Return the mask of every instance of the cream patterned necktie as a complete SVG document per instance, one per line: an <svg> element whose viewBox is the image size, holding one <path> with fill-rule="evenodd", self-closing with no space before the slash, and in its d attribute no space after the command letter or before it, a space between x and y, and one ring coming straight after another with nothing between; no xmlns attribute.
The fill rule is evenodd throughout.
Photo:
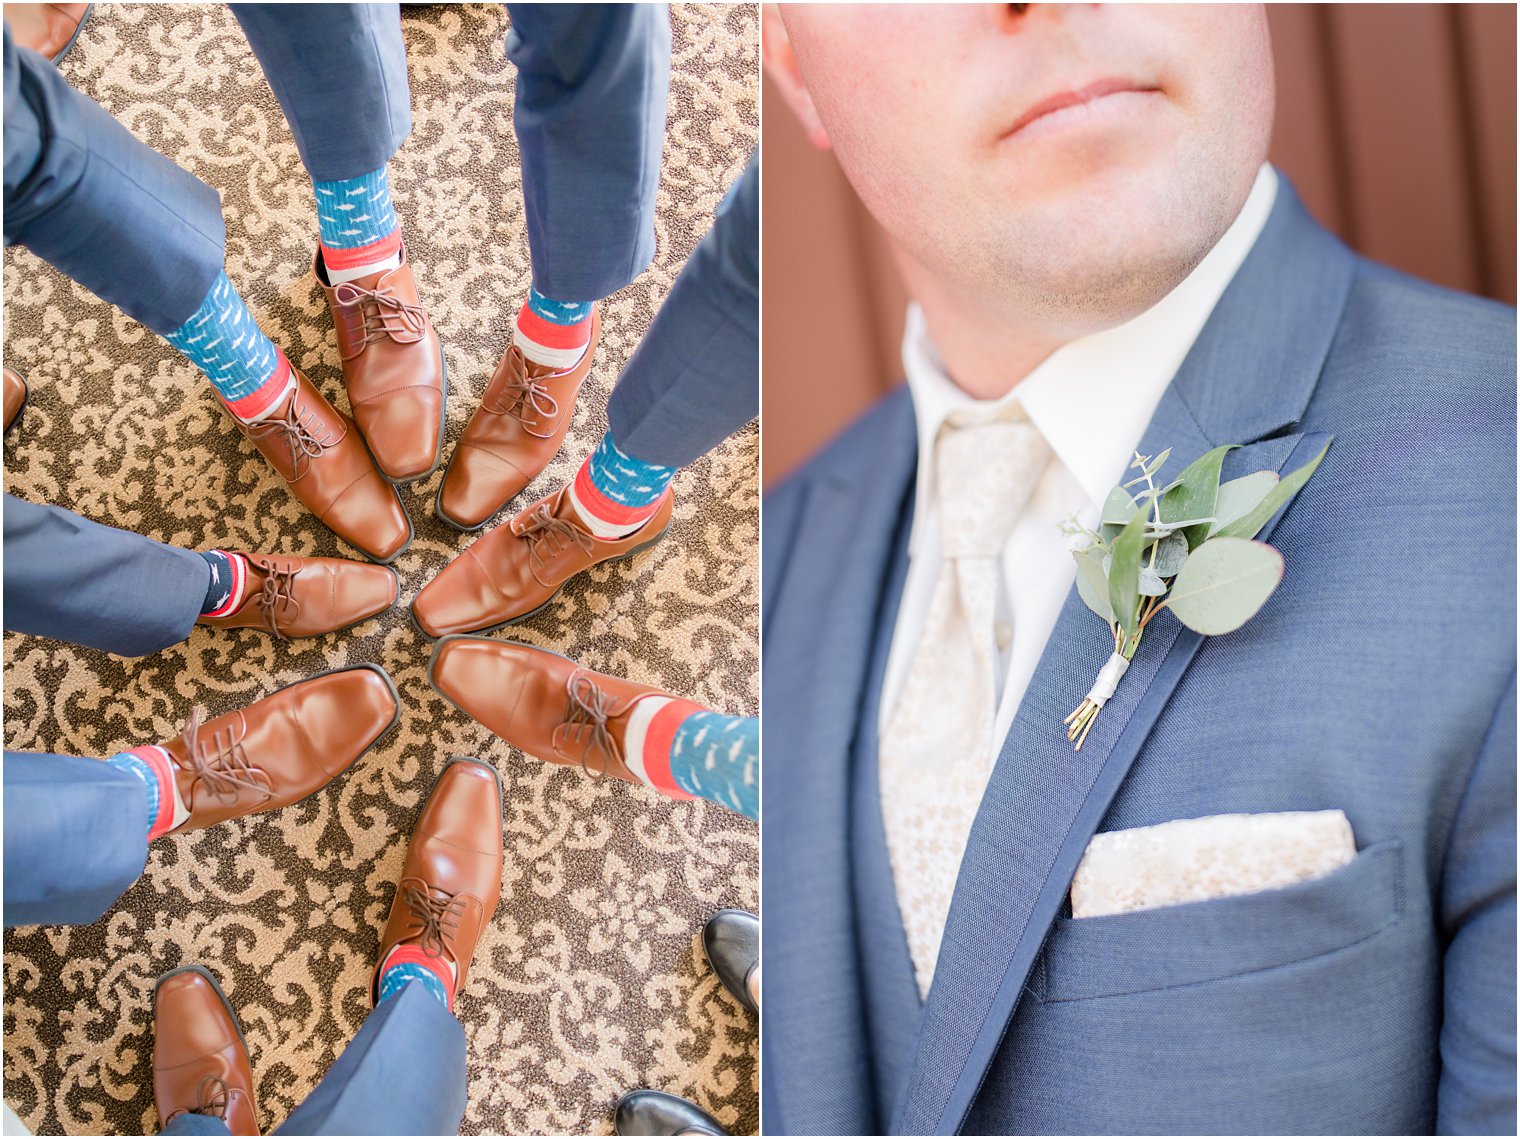
<svg viewBox="0 0 1520 1139"><path fill-rule="evenodd" d="M992 765L996 691L995 610L1001 552L1051 454L1040 433L1027 422L996 422L960 427L947 423L938 436L934 460L939 506L942 557L928 615L886 734L879 744L881 797L886 839L899 904L921 997L928 994L960 862Z"/></svg>

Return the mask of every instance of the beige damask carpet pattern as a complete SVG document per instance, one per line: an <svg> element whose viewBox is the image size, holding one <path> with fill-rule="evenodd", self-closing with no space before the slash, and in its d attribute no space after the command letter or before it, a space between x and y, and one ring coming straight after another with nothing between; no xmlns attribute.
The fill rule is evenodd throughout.
<svg viewBox="0 0 1520 1139"><path fill-rule="evenodd" d="M94 926L7 930L4 957L5 1098L37 1132L134 1133L157 1130L151 1095L150 984L166 968L198 960L218 975L247 1030L264 1128L277 1126L325 1071L365 1018L367 978L413 816L449 754L484 755L502 772L507 798L504 900L457 1006L470 1046L467 1133L607 1132L616 1095L640 1084L691 1095L738 1132L757 1126L756 1025L701 964L699 925L717 907L757 905L757 828L713 805L678 802L541 764L506 747L434 694L424 679L429 647L400 607L347 633L281 645L255 633L195 632L186 643L137 662L15 634L4 637L5 747L96 756L177 734L194 704L218 715L297 678L353 662L378 661L395 679L404 708L400 727L333 786L301 806L154 843L144 877ZM178 545L356 556L302 509L219 409L207 384L166 345L24 252L5 253L5 360L31 380L32 402L6 444L6 489ZM335 341L309 266L316 230L311 192L280 111L234 20L221 5L99 5L62 71L140 136L221 191L229 232L227 270L268 332L337 404L344 407ZM501 7L434 4L403 9L416 125L390 170L420 288L447 350L449 447L466 425L530 281ZM545 614L504 634L559 651L591 667L651 682L733 714L757 713L757 430L753 425L677 477L676 519L667 540L629 562L600 567L569 586ZM674 9L674 64L654 266L605 306L602 347L562 454L527 492L543 494L566 479L603 430L606 396L727 188L758 137L757 11L754 5ZM418 537L398 563L405 602L467 541L430 517L441 472L402 492Z"/></svg>

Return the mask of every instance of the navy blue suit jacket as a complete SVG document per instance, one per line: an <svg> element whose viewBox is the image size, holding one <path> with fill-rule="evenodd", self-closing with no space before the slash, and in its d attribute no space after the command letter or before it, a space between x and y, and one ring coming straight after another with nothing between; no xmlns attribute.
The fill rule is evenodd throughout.
<svg viewBox="0 0 1520 1139"><path fill-rule="evenodd" d="M1131 669L1078 754L1061 727L1112 649L1108 632L1071 593L1000 752L968 843L929 997L920 1005L892 886L876 796L873 723L886 645L897 606L917 455L910 399L897 390L768 497L764 517L764 1122L767 1133L1399 1133L1515 1131L1515 325L1513 309L1435 288L1359 258L1313 222L1285 182L1269 221L1156 410L1140 451L1173 448L1172 471L1216 445L1233 442L1224 475L1297 468L1335 437L1321 470L1264 534L1286 555L1286 579L1265 608L1236 634L1202 639L1165 614L1151 625ZM1076 864L1093 833L1213 814L1340 808L1350 817L1359 854L1339 872L1283 890L1072 922L1065 900Z"/></svg>

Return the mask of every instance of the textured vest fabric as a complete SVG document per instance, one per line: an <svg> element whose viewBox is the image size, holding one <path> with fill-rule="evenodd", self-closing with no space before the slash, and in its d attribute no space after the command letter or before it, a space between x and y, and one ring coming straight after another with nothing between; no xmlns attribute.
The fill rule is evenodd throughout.
<svg viewBox="0 0 1520 1139"><path fill-rule="evenodd" d="M852 832L852 878L856 901L857 946L860 960L878 1127L884 1129L893 1112L911 1054L921 1010L883 830L878 763L880 700L893 633L908 565L907 538L911 531L912 501L910 497L894 541L892 558L870 650L869 664L853 748L850 815Z"/></svg>

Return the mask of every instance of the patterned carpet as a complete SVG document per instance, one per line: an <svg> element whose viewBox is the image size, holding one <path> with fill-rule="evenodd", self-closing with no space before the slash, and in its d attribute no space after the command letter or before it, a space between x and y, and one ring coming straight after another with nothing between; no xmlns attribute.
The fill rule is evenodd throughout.
<svg viewBox="0 0 1520 1139"><path fill-rule="evenodd" d="M98 924L5 931L4 1097L38 1133L152 1133L150 987L162 970L202 961L219 977L247 1032L264 1129L276 1127L319 1079L365 1018L368 975L414 814L449 754L487 756L503 774L507 798L505 903L482 943L458 1009L471 1045L466 1133L607 1133L615 1097L642 1084L691 1096L740 1133L757 1128L756 1024L701 963L700 924L720 906L757 907L757 828L731 813L544 765L505 746L433 693L424 679L429 648L400 607L347 633L281 645L256 633L194 632L187 643L135 662L30 637L4 637L5 746L95 756L177 734L194 704L218 715L298 678L352 662L379 661L395 680L404 706L400 727L329 789L301 806L154 843L145 875ZM33 399L5 446L6 488L177 545L355 556L303 510L217 407L208 385L166 345L24 252L5 253L5 362L30 378ZM339 406L345 406L330 319L308 270L316 228L310 187L279 109L234 20L222 6L99 5L62 71L139 135L222 192L229 233L228 271L267 331ZM421 292L445 345L449 366L448 447L465 427L530 282L501 7L432 5L404 8L416 126L390 170ZM669 538L631 561L597 568L570 585L546 613L509 633L604 671L640 679L737 715L758 711L757 428L753 425L676 478L677 515ZM604 404L613 383L758 137L757 7L676 8L674 67L654 266L605 306L602 347L561 456L528 490L541 494L565 481L605 427ZM430 516L441 472L403 492L418 538L398 563L405 603L466 541Z"/></svg>

